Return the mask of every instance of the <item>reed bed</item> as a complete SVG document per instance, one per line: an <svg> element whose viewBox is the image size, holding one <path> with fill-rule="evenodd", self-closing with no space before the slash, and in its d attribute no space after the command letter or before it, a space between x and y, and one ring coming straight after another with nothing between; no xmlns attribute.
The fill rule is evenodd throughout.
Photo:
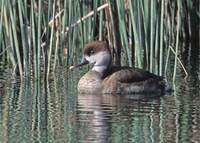
<svg viewBox="0 0 200 143"><path fill-rule="evenodd" d="M113 55L114 61L117 64L133 66L149 70L157 74L171 77L175 80L178 66L181 66L187 77L187 71L184 65L181 61L183 51L188 51L189 56L192 47L199 47L199 12L200 2L193 0L179 0L175 1L171 0L106 0L90 0L86 1L82 0L30 0L1 0L0 3L0 59L10 66L13 70L13 72L20 75L23 80L23 77L28 78L33 75L34 79L40 79L42 73L47 79L51 72L55 71L57 66L70 65L78 61L85 43L94 40L104 40L108 41L110 47ZM188 48L188 43L195 45ZM198 48L195 51L199 52Z"/></svg>

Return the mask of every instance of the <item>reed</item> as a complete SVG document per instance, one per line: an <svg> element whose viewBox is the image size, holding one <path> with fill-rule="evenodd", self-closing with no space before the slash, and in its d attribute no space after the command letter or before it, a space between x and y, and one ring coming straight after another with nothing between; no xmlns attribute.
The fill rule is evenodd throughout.
<svg viewBox="0 0 200 143"><path fill-rule="evenodd" d="M30 23L31 29L32 44L32 51L33 59L32 57L33 61L33 67L37 67L37 64L36 59L37 61L36 57L37 53L36 52L36 31L35 18L34 9L34 5L35 1L33 0L31 0L31 13L30 11L31 15L31 17L30 15L31 19ZM37 78L37 73L36 75L37 71L36 68L32 68L35 70L33 70L35 74L34 73L34 78Z"/></svg>
<svg viewBox="0 0 200 143"><path fill-rule="evenodd" d="M9 11L10 21L10 25L9 25L10 27L9 34L11 38L12 39L13 37L13 40L10 41L13 42L14 46L12 47L16 54L16 57L17 61L16 59L17 62L20 75L21 79L23 74L22 64L21 57L19 44L17 31L16 26L17 28L16 13L16 7L14 7L13 9L12 4L10 1L6 1L8 2L6 3Z"/></svg>
<svg viewBox="0 0 200 143"><path fill-rule="evenodd" d="M177 15L177 24L176 28L177 26L176 31L176 43L175 56L174 67L173 80L175 80L176 73L177 61L178 53L179 41L179 37L181 22L181 17L180 19L181 14L180 16L181 10L181 1L179 0L178 1L177 8L178 6Z"/></svg>
<svg viewBox="0 0 200 143"><path fill-rule="evenodd" d="M24 61L23 59L24 74L25 76L29 76L28 68L29 66L29 60L28 58L29 48L27 48L28 46L28 37L26 35L28 34L26 34L28 31L28 27L26 22L28 22L27 17L28 16L24 16L22 15L27 15L27 11L25 11L26 5L26 3L27 5L26 0L23 4L22 0L19 0L18 3L19 20L20 30L22 44L23 56ZM22 19L25 18L25 20Z"/></svg>
<svg viewBox="0 0 200 143"><path fill-rule="evenodd" d="M181 46L184 41L188 42L197 35L197 41L199 36L195 33L194 27L198 27L199 11L199 1L182 0L184 1L158 0L151 1L145 0L119 0L89 1L75 0L77 1L65 0L54 1L48 0L33 0L29 1L25 0L12 1L2 0L0 3L0 53L1 57L7 58L3 60L12 66L13 70L16 66L20 76L30 77L30 73L33 69L34 79L40 79L42 73L45 77L49 77L51 71L55 71L57 66L68 65L78 62L81 54L82 48L87 41L98 40L107 40L109 44L116 63L139 67L161 75L167 74L168 68L172 68L174 73L168 74L175 80L177 68L180 64L186 72L186 69L181 61L181 51L188 50ZM173 67L169 66L171 59L174 59Z"/></svg>
<svg viewBox="0 0 200 143"><path fill-rule="evenodd" d="M54 16L55 18L55 13L56 1L54 0L53 3L53 13L52 11L53 15L53 21L51 27L50 37L50 41L48 42L50 42L49 47L48 57L47 64L47 77L49 77L50 69L51 60L53 45L53 40L55 32L54 33L55 27L55 20Z"/></svg>

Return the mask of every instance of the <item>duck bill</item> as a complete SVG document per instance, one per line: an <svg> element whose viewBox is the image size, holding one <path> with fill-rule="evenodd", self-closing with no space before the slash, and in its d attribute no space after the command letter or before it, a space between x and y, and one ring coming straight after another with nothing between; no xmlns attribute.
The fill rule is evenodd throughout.
<svg viewBox="0 0 200 143"><path fill-rule="evenodd" d="M89 63L89 61L88 61L83 57L80 64L73 66L70 67L70 69L74 69L75 68L80 67Z"/></svg>
<svg viewBox="0 0 200 143"><path fill-rule="evenodd" d="M76 65L76 67L79 67L84 65L89 64L89 61L87 60L83 57L80 64Z"/></svg>

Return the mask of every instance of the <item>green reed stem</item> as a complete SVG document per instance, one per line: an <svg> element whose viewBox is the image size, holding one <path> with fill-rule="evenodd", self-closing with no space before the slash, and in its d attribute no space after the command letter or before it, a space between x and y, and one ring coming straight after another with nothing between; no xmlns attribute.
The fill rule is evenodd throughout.
<svg viewBox="0 0 200 143"><path fill-rule="evenodd" d="M54 0L53 5L53 20L51 29L50 42L49 50L48 55L48 57L47 64L48 62L47 67L47 79L49 77L51 62L51 57L53 45L54 31L55 27L54 29L55 25L55 14L56 0Z"/></svg>
<svg viewBox="0 0 200 143"><path fill-rule="evenodd" d="M138 32L137 28L138 29L136 25L136 20L135 20L136 18L134 14L132 0L129 0L129 5L131 18L133 30L134 37L135 47L135 60L136 58L135 64L138 64L135 66L141 67L141 62L140 58L141 60L140 55L140 45Z"/></svg>
<svg viewBox="0 0 200 143"><path fill-rule="evenodd" d="M64 48L66 48L64 44L66 43L64 43L65 41L65 31L67 20L67 5L68 5L67 1L64 1L64 13L63 11L64 15L63 13L62 24L62 28L60 28L61 32L60 39L60 53L59 53L62 58L62 62L65 62L66 64L66 61L63 61L65 54L63 54ZM66 54L67 56L67 53Z"/></svg>
<svg viewBox="0 0 200 143"><path fill-rule="evenodd" d="M165 0L162 0L161 3L161 15L160 30L160 54L159 58L160 56L159 60L160 58L159 63L160 63L159 66L159 75L162 75L163 69L163 42L164 28L164 13L165 9L164 4L165 4Z"/></svg>
<svg viewBox="0 0 200 143"><path fill-rule="evenodd" d="M18 3L18 9L19 13L20 25L21 35L22 39L21 37L22 42L23 52L23 59L24 75L27 77L29 74L28 67L29 69L28 56L28 42L27 44L28 40L28 36L26 31L27 31L26 27L23 21L23 17L22 12L23 8L22 10L23 5L22 0L19 0Z"/></svg>
<svg viewBox="0 0 200 143"><path fill-rule="evenodd" d="M59 31L57 31L56 34L56 43L55 52L54 56L55 54L54 60L53 71L55 71L56 67L57 56L59 45L59 39L60 41L59 36Z"/></svg>
<svg viewBox="0 0 200 143"><path fill-rule="evenodd" d="M1 13L0 18L0 33L2 33L3 29L2 31L3 27L2 29L3 25L3 20L4 10L3 12L4 6L4 0L2 0L1 4L1 8L0 13ZM2 39L3 34L0 34L0 45L1 45L3 40ZM0 50L2 50L2 46L0 46Z"/></svg>
<svg viewBox="0 0 200 143"><path fill-rule="evenodd" d="M152 1L150 2L151 4L151 18L150 22L151 20L150 25L150 68L149 68L152 73L153 69L154 57L154 49L155 35L154 37L155 33L155 27L156 29L155 25L156 25L155 23L156 19L155 21L156 13L156 1Z"/></svg>
<svg viewBox="0 0 200 143"><path fill-rule="evenodd" d="M174 65L173 80L174 81L175 81L176 75L177 61L178 53L179 39L179 35L181 23L180 13L181 7L181 2L182 1L178 0L178 4L177 19L177 28L176 26L177 30L176 28L177 32L176 37L176 45L175 54Z"/></svg>
<svg viewBox="0 0 200 143"><path fill-rule="evenodd" d="M13 7L11 5L9 1L8 3L9 11L11 20L12 32L14 38L15 50L16 50L17 62L18 66L21 79L22 81L23 75L23 71L21 62L21 58L20 53L19 44L18 44L19 42L17 38L17 33L16 26L17 28L16 22L14 17L15 9L12 10Z"/></svg>
<svg viewBox="0 0 200 143"><path fill-rule="evenodd" d="M94 13L93 18L93 22L92 27L96 27L97 11L97 6L98 2L97 4L98 0L93 0L93 9ZM93 30L93 36L94 38L96 33L95 32L97 31Z"/></svg>
<svg viewBox="0 0 200 143"><path fill-rule="evenodd" d="M37 70L36 68L37 72L37 76L38 80L40 77L40 73L41 61L40 62L41 56L41 32L42 28L41 30L42 24L42 13L43 15L42 10L42 5L43 7L42 2L42 0L39 0L38 3L39 7L38 5L38 21L37 36L37 68L36 66Z"/></svg>
<svg viewBox="0 0 200 143"><path fill-rule="evenodd" d="M149 63L150 65L149 59L150 61L149 52L150 52L149 43L150 40L148 39L150 39L149 34L149 27L150 23L149 25L150 20L148 19L150 19L149 12L149 4L146 3L142 0L140 0L139 3L142 15L143 21L142 26L143 24L144 32L143 38L145 43L145 44L144 48L145 46L144 51L144 60L147 61L143 63L147 65L145 65L147 70L148 68L149 70Z"/></svg>
<svg viewBox="0 0 200 143"><path fill-rule="evenodd" d="M13 71L15 72L17 64L16 58L14 52L15 54L14 50L15 52L14 45L14 41L13 37L12 28L10 24L9 27L8 40L6 40L6 42L7 46L10 41L10 43L9 52L8 50L9 57L13 67Z"/></svg>
<svg viewBox="0 0 200 143"><path fill-rule="evenodd" d="M119 30L121 34L121 39L122 43L125 48L128 60L129 66L132 66L131 54L130 49L128 45L128 40L126 28L124 17L125 19L125 15L124 2L123 0L118 0L117 2L116 0L117 6L118 17L119 23Z"/></svg>
<svg viewBox="0 0 200 143"><path fill-rule="evenodd" d="M36 23L35 19L34 8L35 0L31 0L31 25L32 29L31 33L32 31L32 36L33 50L33 65L34 73L34 77L36 80L38 76L37 75L37 51L36 44L37 46L36 39L36 26L35 22Z"/></svg>
<svg viewBox="0 0 200 143"><path fill-rule="evenodd" d="M158 68L159 67L158 64L159 64L158 59L159 53L158 55L159 51L158 53L159 47L158 48L159 44L159 18L157 18L156 23L156 31L155 36L156 34L155 39L155 52L154 50L155 54L155 58L154 63L155 69L154 71L157 75L159 71Z"/></svg>
<svg viewBox="0 0 200 143"><path fill-rule="evenodd" d="M99 22L99 40L102 41L103 37L103 11L100 11ZM100 4L102 4L101 1Z"/></svg>

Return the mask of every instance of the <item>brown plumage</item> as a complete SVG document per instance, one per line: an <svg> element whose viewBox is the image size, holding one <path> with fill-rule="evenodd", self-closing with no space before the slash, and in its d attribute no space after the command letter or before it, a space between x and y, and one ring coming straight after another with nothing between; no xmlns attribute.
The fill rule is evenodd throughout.
<svg viewBox="0 0 200 143"><path fill-rule="evenodd" d="M141 69L126 67L112 66L112 61L110 51L106 42L95 41L86 45L83 51L83 58L81 64L78 65L73 67L78 67L88 63L93 64L93 68L88 72L79 80L78 87L78 91L81 93L115 93L119 94L140 93L155 93L159 92L159 93L163 91L165 87L165 82L164 82L162 77L156 75Z"/></svg>
<svg viewBox="0 0 200 143"><path fill-rule="evenodd" d="M160 92L164 89L164 85L163 78L155 75L146 71L139 69L127 67L112 67L112 69L108 72L110 72L103 81L102 83L103 87L103 93L137 93Z"/></svg>
<svg viewBox="0 0 200 143"><path fill-rule="evenodd" d="M92 54L97 53L101 51L106 51L110 53L110 51L108 47L106 42L102 42L96 41L94 42L93 42L86 44L85 49L84 47L83 55L87 55L90 56Z"/></svg>

